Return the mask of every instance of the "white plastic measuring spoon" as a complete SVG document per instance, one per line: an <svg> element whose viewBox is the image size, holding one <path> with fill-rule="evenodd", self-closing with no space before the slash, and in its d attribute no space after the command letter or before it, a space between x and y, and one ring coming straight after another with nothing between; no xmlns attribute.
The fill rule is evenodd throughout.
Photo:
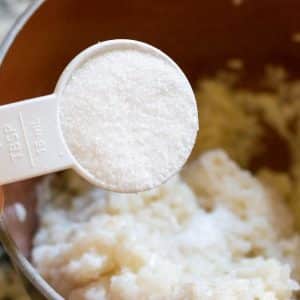
<svg viewBox="0 0 300 300"><path fill-rule="evenodd" d="M181 168L191 152L195 140L198 128L197 110L193 91L184 75L177 65L166 55L159 50L147 44L130 40L111 40L94 45L81 53L70 63L62 74L52 95L37 98L11 104L0 107L0 185L6 184L66 169L72 168L84 178L94 184L106 189L122 192L136 192L151 188L165 181ZM193 106L192 115L181 115L192 125L188 137L185 142L189 144L176 163L170 162L170 167L159 177L159 181L142 185L122 185L122 179L118 184L93 177L80 163L74 156L63 134L60 117L60 104L62 100L62 95L67 85L71 80L74 72L93 57L103 55L122 48L129 48L137 51L146 52L160 59L177 72L184 83L186 100ZM180 136L180 143L186 137ZM175 134L172 138L176 140L176 127Z"/></svg>

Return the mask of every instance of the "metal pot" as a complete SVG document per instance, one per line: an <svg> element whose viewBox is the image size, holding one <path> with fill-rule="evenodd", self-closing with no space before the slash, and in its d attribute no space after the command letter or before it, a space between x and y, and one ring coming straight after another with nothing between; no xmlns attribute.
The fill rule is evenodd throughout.
<svg viewBox="0 0 300 300"><path fill-rule="evenodd" d="M52 92L60 74L69 61L82 50L98 41L116 38L128 38L140 40L150 43L168 53L185 71L193 84L199 76L210 74L223 65L226 60L233 57L242 58L246 63L248 73L244 78L245 84L253 84L257 75L261 73L265 63L273 63L285 66L293 77L300 74L300 45L291 42L291 35L300 30L300 0L245 0L241 6L233 5L233 0L207 1L191 0L182 1L167 0L153 1L149 0L111 1L88 0L84 1L68 0L36 0L17 22L0 49L0 103L2 104L48 94ZM35 186L39 178L2 187L0 195L0 209L3 205L3 212L0 216L0 236L11 255L12 260L19 269L38 289L47 299L62 299L39 275L29 263L32 237L38 224L35 208ZM20 222L16 216L15 202L22 202L27 209L28 215L25 223ZM0 127L0 145L2 132Z"/></svg>

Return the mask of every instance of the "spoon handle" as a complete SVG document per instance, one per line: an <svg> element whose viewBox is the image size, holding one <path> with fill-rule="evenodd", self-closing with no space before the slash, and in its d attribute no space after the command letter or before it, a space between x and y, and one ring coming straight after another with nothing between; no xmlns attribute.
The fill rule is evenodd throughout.
<svg viewBox="0 0 300 300"><path fill-rule="evenodd" d="M50 95L7 105L0 106L0 184L2 185L34 177L69 168L72 164L72 159L67 149L59 127L58 116L58 102L56 94Z"/></svg>

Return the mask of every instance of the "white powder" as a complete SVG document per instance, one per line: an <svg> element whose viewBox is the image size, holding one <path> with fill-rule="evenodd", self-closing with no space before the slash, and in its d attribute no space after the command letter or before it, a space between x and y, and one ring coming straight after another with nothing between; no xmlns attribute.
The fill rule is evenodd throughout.
<svg viewBox="0 0 300 300"><path fill-rule="evenodd" d="M61 95L61 111L60 115L63 133L69 148L75 159L82 167L78 170L91 181L107 189L125 192L149 189L162 183L179 170L185 162L191 152L196 136L198 128L198 118L195 100L191 87L181 70L171 61L158 52L151 51L142 42L139 46L127 46L121 49L110 49L89 59L76 70Z"/></svg>

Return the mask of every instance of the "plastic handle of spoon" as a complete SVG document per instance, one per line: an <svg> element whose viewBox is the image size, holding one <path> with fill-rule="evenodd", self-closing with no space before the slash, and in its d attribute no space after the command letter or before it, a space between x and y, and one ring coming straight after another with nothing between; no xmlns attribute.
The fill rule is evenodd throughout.
<svg viewBox="0 0 300 300"><path fill-rule="evenodd" d="M58 116L58 100L56 94L51 95L6 105L0 107L0 185L11 183L69 168L72 166L72 159L65 144L59 125Z"/></svg>

